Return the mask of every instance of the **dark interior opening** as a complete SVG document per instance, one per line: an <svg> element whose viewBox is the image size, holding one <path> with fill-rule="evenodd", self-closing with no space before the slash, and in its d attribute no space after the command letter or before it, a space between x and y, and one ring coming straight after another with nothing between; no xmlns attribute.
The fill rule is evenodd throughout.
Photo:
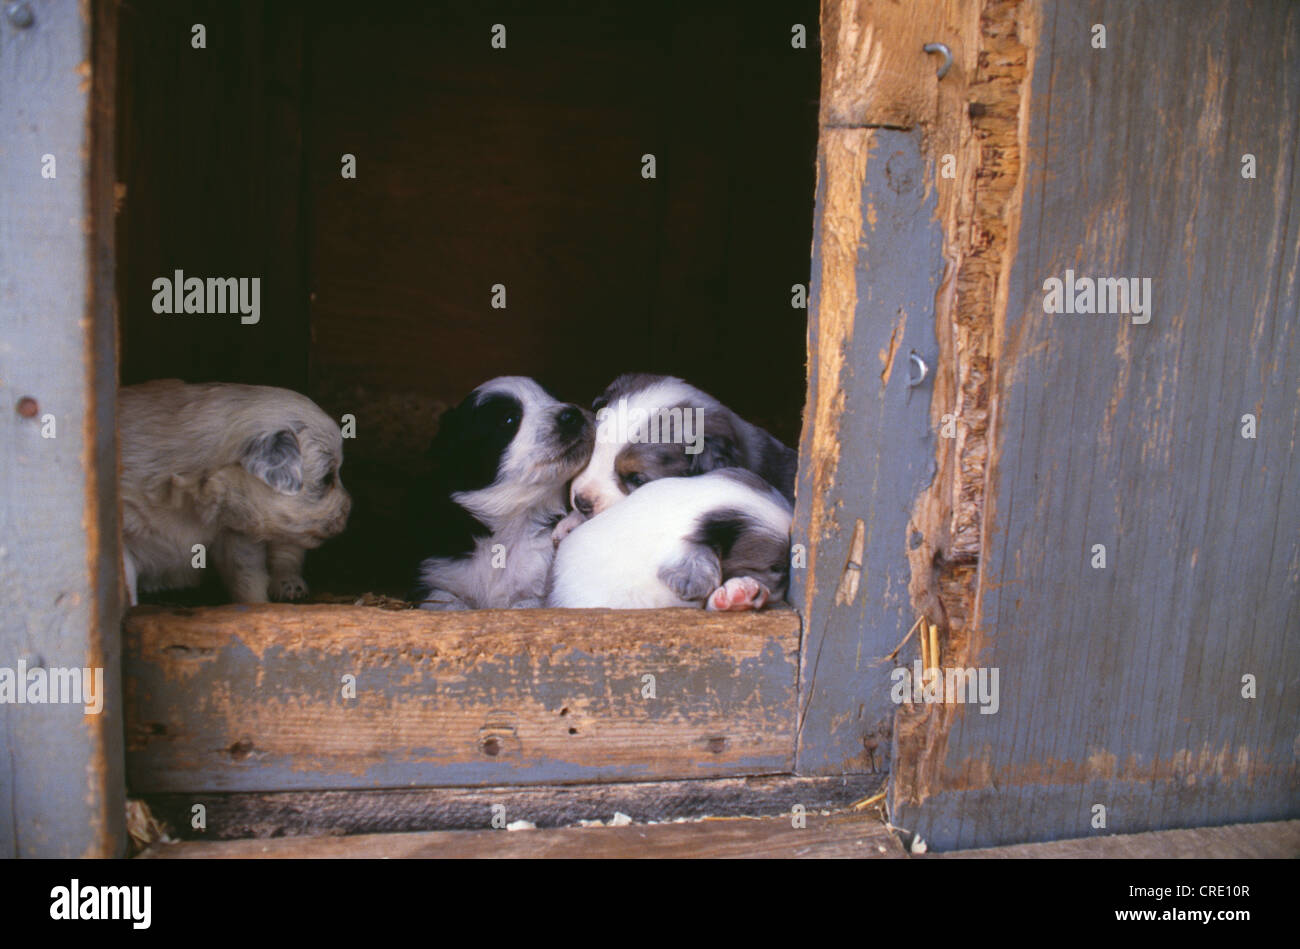
<svg viewBox="0 0 1300 949"><path fill-rule="evenodd" d="M416 565L396 559L390 541L441 410L493 375L530 374L564 398L588 404L617 373L636 370L680 375L791 445L797 445L805 387L806 311L792 306L792 285L808 283L813 211L819 59L816 1L763 6L710 2L650 5L508 4L441 2L370 4L273 0L135 0L120 7L118 133L118 279L122 384L157 378L270 384L304 391L334 417L355 415L358 437L346 442L342 477L355 501L349 529L308 556L305 576L318 593L402 593ZM165 315L152 312L153 281L180 269L190 276L261 278L261 320L245 326L236 315ZM808 48L791 47L794 25L805 27ZM356 178L342 177L343 155L355 155ZM494 23L505 26L505 49L491 45ZM506 308L493 308L494 285L505 286ZM655 157L656 178L642 177L645 154ZM206 48L193 47L194 25L204 26Z"/></svg>

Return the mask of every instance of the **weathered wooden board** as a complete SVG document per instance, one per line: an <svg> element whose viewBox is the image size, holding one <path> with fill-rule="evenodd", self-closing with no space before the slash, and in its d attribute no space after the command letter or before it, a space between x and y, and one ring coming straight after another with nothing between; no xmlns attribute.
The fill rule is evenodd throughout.
<svg viewBox="0 0 1300 949"><path fill-rule="evenodd" d="M909 357L914 352L931 368L938 354L932 313L941 272L940 233L921 155L919 131L823 128L821 141L809 327L809 395L802 444L794 543L807 546L807 568L792 571L793 599L805 611L805 634L800 685L799 774L885 770L895 708L889 697L890 654L907 632L914 618L909 595L908 526L912 503L934 475L934 434L930 426L930 380L909 387L909 375L920 376Z"/></svg>
<svg viewBox="0 0 1300 949"><path fill-rule="evenodd" d="M996 403L977 613L966 663L1000 670L1000 707L996 715L956 706L919 733L927 748L912 768L894 773L892 820L943 849L1278 818L1300 814L1300 780L1294 739L1300 715L1300 455L1300 213L1300 8L1291 3L1189 3L1173 22L1166 4L1044 3L1031 80L1023 207L997 356ZM1150 277L1155 304L1145 325L1124 316L1044 313L1044 282L1069 270L1082 277ZM1255 440L1241 437L1246 413L1259 421ZM1094 23L1107 26L1106 49L1093 48ZM1257 698L1243 698L1243 676L1256 676ZM1106 545L1105 569L1092 567L1095 544ZM1254 156L1258 178L1241 176L1246 154ZM1106 826L1094 826L1096 804L1105 806Z"/></svg>
<svg viewBox="0 0 1300 949"><path fill-rule="evenodd" d="M0 592L0 667L101 669L104 703L99 714L86 714L85 704L0 704L0 857L117 856L125 851L117 638L120 578L116 522L115 376L112 265L112 115L113 11L67 0L30 5L35 17L23 28L7 17L0 28L0 270Z"/></svg>
<svg viewBox="0 0 1300 949"><path fill-rule="evenodd" d="M1182 859L1258 859L1291 860L1300 858L1300 821L1279 821L1116 835L960 851L932 856L942 859Z"/></svg>
<svg viewBox="0 0 1300 949"><path fill-rule="evenodd" d="M936 108L943 86L957 86L963 71L973 65L973 48L964 42L976 4L968 0L910 0L904 4L894 0L823 0L821 30L823 57L820 112L821 124L831 127L880 127L908 129L936 119ZM940 53L926 53L924 46L938 42L947 45L954 60L942 81L938 75L945 60Z"/></svg>
<svg viewBox="0 0 1300 949"><path fill-rule="evenodd" d="M141 856L147 859L276 858L588 857L765 858L903 858L908 856L897 837L880 824L857 815L810 816L804 829L792 828L789 817L754 820L721 820L613 828L571 828L517 832L437 832L306 839L256 840L222 842L192 841L156 845ZM1293 859L1300 855L1300 822L1289 821L1146 833L962 851L946 854L929 853L919 859Z"/></svg>
<svg viewBox="0 0 1300 949"><path fill-rule="evenodd" d="M497 805L507 821L527 820L539 827L561 827L594 820L610 821L620 812L638 823L688 818L736 816L755 817L788 813L798 804L808 813L843 809L874 794L883 783L879 776L856 775L814 778L770 776L688 780L467 788L438 788L250 793L151 795L145 799L152 814L165 823L172 838L212 840L456 830L491 829ZM195 805L203 805L202 827L195 827Z"/></svg>
<svg viewBox="0 0 1300 949"><path fill-rule="evenodd" d="M532 610L441 613L326 606L235 606L193 610L138 608L127 619L124 666L127 707L127 769L132 793L534 783L549 781L652 779L789 772L793 767L795 681L800 617L788 610L729 616L690 610L644 611ZM344 696L347 675L355 676L355 698ZM643 697L648 675L654 677L655 698Z"/></svg>
<svg viewBox="0 0 1300 949"><path fill-rule="evenodd" d="M903 858L907 856L897 838L876 818L864 815L833 814L829 816L807 815L804 826L796 828L790 816L758 819L719 819L682 823L517 831L457 831L325 838L232 841L215 843L197 841L158 845L143 856L164 859L229 858L614 858L713 858Z"/></svg>

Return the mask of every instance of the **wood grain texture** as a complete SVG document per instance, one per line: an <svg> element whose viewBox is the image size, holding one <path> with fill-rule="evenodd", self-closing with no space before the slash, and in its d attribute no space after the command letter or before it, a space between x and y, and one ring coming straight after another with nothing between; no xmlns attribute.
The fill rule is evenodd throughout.
<svg viewBox="0 0 1300 949"><path fill-rule="evenodd" d="M146 859L347 858L617 858L640 857L681 858L909 858L896 836L878 822L856 815L809 816L805 829L794 829L788 816L749 820L728 819L683 823L522 831L437 832L306 839L249 840L220 842L192 841L156 845L141 856ZM1300 821L1285 821L1168 831L931 854L914 859L1293 859L1300 855Z"/></svg>
<svg viewBox="0 0 1300 949"><path fill-rule="evenodd" d="M1258 859L1291 860L1300 858L1300 821L1267 822L1107 836L959 851L935 855L943 859L1166 859Z"/></svg>
<svg viewBox="0 0 1300 949"><path fill-rule="evenodd" d="M961 85L962 72L975 66L975 51L966 28L975 5L971 0L823 0L821 28L823 55L820 120L824 127L881 127L907 129L935 119L944 85ZM942 81L937 77L943 56L923 51L928 43L946 43L953 55L953 65Z"/></svg>
<svg viewBox="0 0 1300 949"><path fill-rule="evenodd" d="M887 129L822 129L809 334L809 396L806 408L793 543L807 547L807 568L792 571L793 601L803 605L806 632L801 666L799 774L818 774L886 770L894 709L888 695L890 665L884 658L905 635L913 617L908 591L907 528L911 504L933 475L934 446L929 417L929 385L909 389L910 354L914 351L933 367L937 355L932 316L941 263L939 233L920 151L920 135ZM862 531L862 564L853 564L854 534ZM849 572L859 574L856 583L842 583Z"/></svg>
<svg viewBox="0 0 1300 949"><path fill-rule="evenodd" d="M543 828L575 825L580 821L611 820L620 812L639 823L703 817L743 816L752 817L789 813L795 805L802 805L807 813L840 810L875 793L882 779L868 775L818 778L774 776L688 780L474 788L436 788L254 793L150 795L146 800L151 812L166 824L172 838L214 840L453 830L491 829L495 806L500 806L508 821L523 819ZM193 827L194 805L204 806L205 827Z"/></svg>
<svg viewBox="0 0 1300 949"><path fill-rule="evenodd" d="M807 816L805 827L795 828L790 817L752 819L726 818L684 823L516 831L458 831L323 838L231 841L214 843L196 841L158 845L142 856L156 859L271 858L549 858L662 858L902 858L907 856L896 837L875 819L859 815Z"/></svg>
<svg viewBox="0 0 1300 949"><path fill-rule="evenodd" d="M534 610L443 613L326 606L230 607L194 610L136 609L128 617L125 644L128 780L132 793L535 783L550 781L652 779L789 772L793 769L794 706L799 617L791 610L729 616L690 610L642 611ZM356 676L356 698L344 698L343 676ZM655 676L656 698L642 698L646 675Z"/></svg>
<svg viewBox="0 0 1300 949"><path fill-rule="evenodd" d="M1038 5L1011 0L985 0L972 4L964 21L963 66L943 80L940 111L923 125L944 235L944 278L936 300L935 321L940 353L935 371L931 423L936 431L936 479L916 500L909 529L910 591L915 612L937 627L938 654L946 666L967 668L975 647L972 631L987 479L989 430L992 417L996 314L1004 312L1023 195L1022 155L1027 134L1025 100L1037 26ZM895 720L893 755L898 772L909 774L959 712L953 705L905 706ZM919 651L913 645L900 652L899 664L910 667Z"/></svg>
<svg viewBox="0 0 1300 949"><path fill-rule="evenodd" d="M1000 669L1001 707L993 716L957 707L950 728L930 732L924 756L895 772L893 820L945 850L1090 834L1094 804L1107 807L1107 833L1294 816L1300 799L1294 731L1300 708L1293 684L1300 675L1300 503L1297 437L1300 432L1300 217L1294 212L1300 192L1300 8L1284 3L1198 2L1172 29L1163 4L1044 3L1030 89L1024 206L998 339L995 409L979 593L970 649L977 664ZM1080 275L1152 277L1155 304L1150 323L1136 326L1127 317L1044 314L1044 281L1069 269ZM1108 25L1107 49L1090 47L1092 24ZM1256 440L1240 437L1246 412L1260 420ZM1091 568L1092 545L1106 544L1107 568ZM1256 156L1258 179L1242 179L1242 155ZM1258 698L1242 698L1244 675L1257 676Z"/></svg>
<svg viewBox="0 0 1300 949"><path fill-rule="evenodd" d="M912 573L910 586L914 609L938 627L943 651L962 656L968 644L981 537L988 456L987 446L992 396L995 314L1005 308L1006 286L1021 198L1022 102L1033 41L1036 5L1013 0L972 0L961 13L957 63L940 85L940 104L934 116L922 122L929 170L938 198L938 216L943 228L944 277L936 300L935 321L939 355L934 371L931 423L940 436L936 441L937 477L914 504L911 531L921 539L908 547Z"/></svg>
<svg viewBox="0 0 1300 949"><path fill-rule="evenodd" d="M116 678L118 577L115 530L114 357L112 342L111 225L104 182L111 177L111 137L103 120L107 88L94 70L112 67L113 43L104 18L74 0L37 4L32 25L20 30L7 21L0 35L0 263L0 551L0 666L13 670L21 658L30 666L103 669L106 700L101 714L85 714L84 704L0 704L0 857L117 856L125 851L120 735L121 708ZM15 410L23 397L36 401L30 418ZM44 155L54 156L55 177L43 177Z"/></svg>

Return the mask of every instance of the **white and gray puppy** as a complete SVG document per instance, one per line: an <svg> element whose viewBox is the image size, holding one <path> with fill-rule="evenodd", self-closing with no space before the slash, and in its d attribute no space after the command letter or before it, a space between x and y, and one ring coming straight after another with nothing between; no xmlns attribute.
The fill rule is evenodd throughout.
<svg viewBox="0 0 1300 949"><path fill-rule="evenodd" d="M759 609L770 599L783 599L788 585L791 507L786 498L757 474L730 467L694 477L665 478L649 483L613 506L573 529L558 548L552 570L547 605L555 607L600 608L658 608L702 605L711 610Z"/></svg>
<svg viewBox="0 0 1300 949"><path fill-rule="evenodd" d="M302 573L305 552L344 530L352 501L339 478L343 443L339 426L308 397L282 388L217 383L188 385L179 380L157 380L119 390L125 564L131 604L138 603L138 592L197 586L202 572L194 567L194 545L202 543L233 601L251 603L301 598L308 591Z"/></svg>
<svg viewBox="0 0 1300 949"><path fill-rule="evenodd" d="M631 372L617 377L594 403L597 424L596 443L589 464L573 482L570 494L574 511L557 526L554 539L557 543L585 518L596 515L650 482L663 478L696 476L719 468L736 467L754 471L793 502L797 454L761 428L746 421L712 396L676 377Z"/></svg>
<svg viewBox="0 0 1300 949"><path fill-rule="evenodd" d="M578 406L560 402L535 381L525 377L498 377L478 387L461 404L443 414L432 449L433 474L421 490L415 519L423 561L419 568L415 598L428 610L541 607L553 553L551 531L566 512L566 484L589 460L594 433L590 414Z"/></svg>

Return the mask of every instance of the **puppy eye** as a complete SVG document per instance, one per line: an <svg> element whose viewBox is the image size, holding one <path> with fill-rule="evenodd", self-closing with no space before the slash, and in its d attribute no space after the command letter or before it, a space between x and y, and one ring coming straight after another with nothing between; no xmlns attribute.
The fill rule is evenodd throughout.
<svg viewBox="0 0 1300 949"><path fill-rule="evenodd" d="M635 489L644 485L648 479L642 474L638 472L633 472L624 476L624 481L631 487Z"/></svg>
<svg viewBox="0 0 1300 949"><path fill-rule="evenodd" d="M501 424L503 428L510 428L515 426L518 422L518 416L512 413L503 417Z"/></svg>

